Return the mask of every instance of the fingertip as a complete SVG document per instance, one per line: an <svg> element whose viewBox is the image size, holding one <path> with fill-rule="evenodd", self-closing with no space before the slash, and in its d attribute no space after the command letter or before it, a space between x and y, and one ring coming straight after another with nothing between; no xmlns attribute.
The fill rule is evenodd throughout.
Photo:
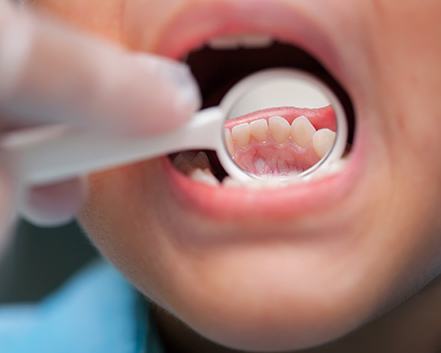
<svg viewBox="0 0 441 353"><path fill-rule="evenodd" d="M55 184L33 187L25 191L20 198L18 208L21 215L30 222L38 226L45 227L59 226L67 223L73 220L80 209L87 193L87 184L84 178L75 178Z"/></svg>
<svg viewBox="0 0 441 353"><path fill-rule="evenodd" d="M132 93L127 101L130 105L128 109L132 109L136 116L132 116L129 120L136 125L137 133L141 133L149 135L166 132L178 127L187 122L200 107L202 101L198 86L189 68L184 64L164 58L156 57L151 55L135 54L131 54L130 60L134 60L131 66L135 69L132 73L139 78L130 82L134 83L129 89Z"/></svg>

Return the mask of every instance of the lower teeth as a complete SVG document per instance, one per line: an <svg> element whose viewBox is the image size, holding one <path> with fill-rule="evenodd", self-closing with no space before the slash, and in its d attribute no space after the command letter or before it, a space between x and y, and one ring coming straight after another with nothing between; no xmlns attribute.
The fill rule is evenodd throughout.
<svg viewBox="0 0 441 353"><path fill-rule="evenodd" d="M181 172L193 180L211 186L222 186L226 188L247 188L252 189L275 188L281 188L286 186L292 184L319 178L333 174L341 171L345 164L345 160L341 160L331 165L327 168L322 168L318 170L305 179L300 179L294 175L288 179L283 179L271 177L251 180L244 182L236 180L229 176L220 181L214 176L208 156L205 152L196 152L190 151L188 152L182 152L176 155L173 159L173 165Z"/></svg>

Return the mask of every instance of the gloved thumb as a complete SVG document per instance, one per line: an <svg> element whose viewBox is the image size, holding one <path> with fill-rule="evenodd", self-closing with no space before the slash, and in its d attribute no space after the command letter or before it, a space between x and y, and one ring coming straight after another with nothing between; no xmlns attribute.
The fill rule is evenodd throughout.
<svg viewBox="0 0 441 353"><path fill-rule="evenodd" d="M14 117L13 123L64 123L76 126L85 126L102 130L109 129L123 132L127 131L148 135L159 133L176 127L191 117L200 104L199 92L188 68L182 64L147 54L129 52L102 40L74 30L50 18L35 15L12 7L6 1L0 1L0 84L0 111L4 117Z"/></svg>

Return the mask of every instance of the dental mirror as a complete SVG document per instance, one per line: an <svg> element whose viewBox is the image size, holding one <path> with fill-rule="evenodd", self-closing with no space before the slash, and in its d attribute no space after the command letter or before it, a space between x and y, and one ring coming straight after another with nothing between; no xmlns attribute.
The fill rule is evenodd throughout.
<svg viewBox="0 0 441 353"><path fill-rule="evenodd" d="M224 147L218 154L220 160L225 169L236 179L244 181L248 179L288 181L311 176L319 169L325 168L342 157L347 144L347 123L342 105L331 89L317 78L309 74L291 69L271 69L249 76L237 84L222 100L221 107L226 114L223 137Z"/></svg>
<svg viewBox="0 0 441 353"><path fill-rule="evenodd" d="M234 179L246 182L252 180L293 181L314 176L318 170L325 170L342 157L347 145L347 122L342 105L331 89L314 76L292 69L270 69L250 75L235 85L222 100L220 106L201 110L186 124L175 130L158 136L138 137L117 134L112 136L106 132L72 128L68 126L51 126L5 135L0 139L0 148L3 158L12 161L17 180L24 185L45 184L148 159L188 150L214 150L226 172Z"/></svg>

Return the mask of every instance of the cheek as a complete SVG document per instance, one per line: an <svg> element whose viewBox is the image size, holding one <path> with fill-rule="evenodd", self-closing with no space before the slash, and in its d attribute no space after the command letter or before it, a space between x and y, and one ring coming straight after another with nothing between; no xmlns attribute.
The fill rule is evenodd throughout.
<svg viewBox="0 0 441 353"><path fill-rule="evenodd" d="M353 87L357 87L356 99L363 111L359 115L361 121L372 134L369 138L369 146L375 153L371 153L370 174L380 176L376 182L372 177L368 186L370 194L378 194L378 202L371 210L377 213L378 231L372 244L377 250L378 257L394 263L393 276L406 286L423 273L432 273L437 268L441 244L439 211L441 204L441 159L439 155L441 143L441 101L438 96L441 91L441 72L439 64L441 57L441 42L437 39L441 29L435 14L439 14L440 4L435 1L422 7L413 1L404 1L398 10L391 1L361 2L354 11L359 11L363 16L352 16L363 30L353 32L359 36L355 45L360 47L359 53L365 53L364 58L358 58L364 74ZM412 12L413 23L421 29L416 31L408 26L408 17ZM348 52L348 58L354 53Z"/></svg>
<svg viewBox="0 0 441 353"><path fill-rule="evenodd" d="M144 294L157 303L161 304L160 293L170 292L169 283L173 282L172 277L175 273L169 269L170 263L167 259L174 258L173 263L181 261L172 250L172 246L167 239L160 224L170 216L166 206L161 205L164 192L158 172L158 162L149 162L129 167L122 168L91 176L89 180L90 184L89 198L80 215L80 222L95 245L99 248L100 252L118 267Z"/></svg>
<svg viewBox="0 0 441 353"><path fill-rule="evenodd" d="M376 86L366 85L366 96L360 118L366 117L366 130L375 131L370 138L369 174L356 193L357 198L339 216L353 219L349 232L352 242L333 252L328 247L322 252L307 253L302 263L301 253L285 244L259 248L243 246L220 247L211 252L201 253L173 241L168 225L176 215L165 196L168 192L158 165L155 161L92 176L90 197L81 215L81 222L96 245L146 296L182 318L203 334L225 342L241 339L243 335L248 335L250 339L297 328L300 336L311 327L323 325L322 339L348 330L378 309L394 304L418 284L422 284L438 269L441 245L439 211L441 204L441 164L438 156L440 135L437 119L441 110L433 91L441 92L441 88L422 67L414 70L408 53L398 56L396 47L385 45L372 55L373 60L364 66L370 69L368 83L373 76ZM119 42L125 32L135 41L154 42L155 29L160 27L160 6L177 6L181 1L154 1L156 8L145 8L147 14L131 12L139 0L126 1L126 15L137 19L130 22L133 27L121 28L121 1L105 0L99 2L45 0L36 3L72 23ZM223 225L205 225L203 220L188 220L190 233L221 232ZM137 38L148 17L153 19L147 38ZM318 317L313 317L327 302L329 307ZM274 322L273 330L268 330L268 318ZM308 261L315 267L313 272L306 269ZM284 332L284 339L290 338L293 332ZM373 38L384 38L384 33L377 33ZM398 37L388 43L401 43ZM333 272L339 262L345 265ZM294 286L302 283L303 292ZM323 290L323 283L329 283L327 290ZM280 229L276 224L267 228ZM219 313L213 322L213 312ZM85 12L97 16L84 16ZM413 57L415 63L422 58ZM430 63L423 67L436 67ZM377 41L372 47L379 47Z"/></svg>

